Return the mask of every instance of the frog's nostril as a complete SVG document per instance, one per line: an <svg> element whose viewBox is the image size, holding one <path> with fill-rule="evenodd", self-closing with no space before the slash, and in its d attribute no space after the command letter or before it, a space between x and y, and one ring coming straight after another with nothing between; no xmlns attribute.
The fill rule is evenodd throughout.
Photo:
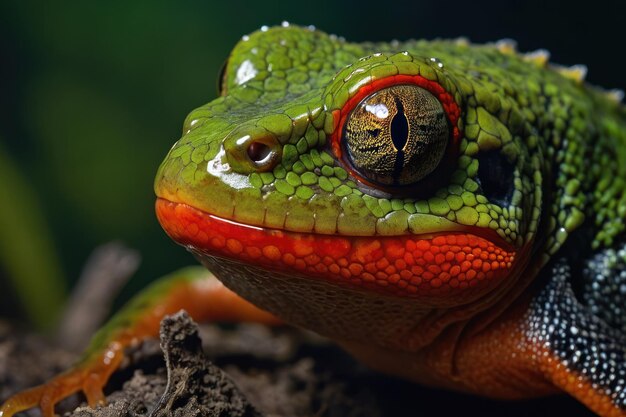
<svg viewBox="0 0 626 417"><path fill-rule="evenodd" d="M247 154L251 161L258 165L260 165L270 161L272 159L272 151L270 147L266 144L258 141L253 141L249 146L247 150Z"/></svg>
<svg viewBox="0 0 626 417"><path fill-rule="evenodd" d="M224 140L223 144L227 159L233 171L244 174L248 174L254 172L264 172L271 171L280 162L282 155L282 146L275 134L263 128L259 127L252 128L248 127L243 127L230 133L228 137Z"/></svg>

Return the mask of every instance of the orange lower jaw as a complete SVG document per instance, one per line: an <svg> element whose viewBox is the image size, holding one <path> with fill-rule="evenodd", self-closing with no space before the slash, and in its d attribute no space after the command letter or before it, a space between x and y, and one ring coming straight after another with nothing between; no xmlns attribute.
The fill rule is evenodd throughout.
<svg viewBox="0 0 626 417"><path fill-rule="evenodd" d="M157 216L163 228L172 239L202 255L230 258L264 268L292 272L315 279L398 296L425 298L445 297L448 302L457 295L465 302L479 296L510 274L516 253L506 250L486 239L469 233L444 233L433 235L405 235L394 237L354 237L287 232L245 225L211 215L185 204L173 202L160 198L156 202Z"/></svg>

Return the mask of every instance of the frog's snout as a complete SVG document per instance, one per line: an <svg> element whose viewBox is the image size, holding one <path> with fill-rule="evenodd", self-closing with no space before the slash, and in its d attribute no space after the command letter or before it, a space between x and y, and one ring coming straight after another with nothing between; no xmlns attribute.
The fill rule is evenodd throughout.
<svg viewBox="0 0 626 417"><path fill-rule="evenodd" d="M255 172L265 172L273 170L276 165L281 161L282 155L282 145L275 134L262 127L255 127L251 129L248 126L244 129L236 129L229 134L224 140L223 145L227 160L232 170L241 174L249 174Z"/></svg>

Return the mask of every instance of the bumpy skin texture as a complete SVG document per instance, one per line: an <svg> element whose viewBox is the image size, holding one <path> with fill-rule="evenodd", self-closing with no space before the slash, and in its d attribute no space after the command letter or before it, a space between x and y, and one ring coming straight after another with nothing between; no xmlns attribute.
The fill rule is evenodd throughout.
<svg viewBox="0 0 626 417"><path fill-rule="evenodd" d="M246 35L229 56L221 84L221 96L192 112L185 121L182 138L173 146L158 172L155 184L158 218L168 234L195 254L231 291L281 319L331 337L371 367L426 384L501 398L520 398L566 390L602 416L626 416L624 386L626 343L624 332L624 226L626 215L626 111L610 94L584 84L580 68L550 66L544 53L518 54L509 42L474 46L463 40L352 44L313 29L285 26ZM408 186L393 179L369 178L347 147L344 130L354 108L378 91L397 85L408 85L437 98L443 110L448 133L444 154L433 171ZM230 320L243 305L251 313L237 318L269 322L273 319L244 302L219 304ZM402 136L419 123L405 118L388 125ZM91 351L101 352L115 337L111 331ZM140 308L121 315L133 323L144 315ZM234 297L224 289L210 293L214 297ZM162 296L172 308L185 302ZM199 316L215 318L196 305ZM375 145L381 132L371 129Z"/></svg>

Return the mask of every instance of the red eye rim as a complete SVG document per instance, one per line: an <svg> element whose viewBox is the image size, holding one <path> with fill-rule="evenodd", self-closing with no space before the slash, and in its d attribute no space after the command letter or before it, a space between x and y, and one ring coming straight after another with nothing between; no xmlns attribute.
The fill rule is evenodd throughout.
<svg viewBox="0 0 626 417"><path fill-rule="evenodd" d="M364 99L370 95L385 88L398 85L415 85L428 91L440 101L452 129L449 142L443 162L446 161L450 162L458 151L458 145L462 136L461 130L459 126L461 111L453 96L441 86L438 82L429 80L419 75L395 75L376 80L360 88L355 95L348 100L341 108L333 111L333 132L330 138L331 149L335 156L344 163L354 177L358 178L363 183L380 188L380 185L375 184L360 175L344 157L342 138L344 128L347 118L355 107ZM439 171L441 166L446 164L440 163L440 166L427 177L431 177ZM429 182L425 179L421 181Z"/></svg>

